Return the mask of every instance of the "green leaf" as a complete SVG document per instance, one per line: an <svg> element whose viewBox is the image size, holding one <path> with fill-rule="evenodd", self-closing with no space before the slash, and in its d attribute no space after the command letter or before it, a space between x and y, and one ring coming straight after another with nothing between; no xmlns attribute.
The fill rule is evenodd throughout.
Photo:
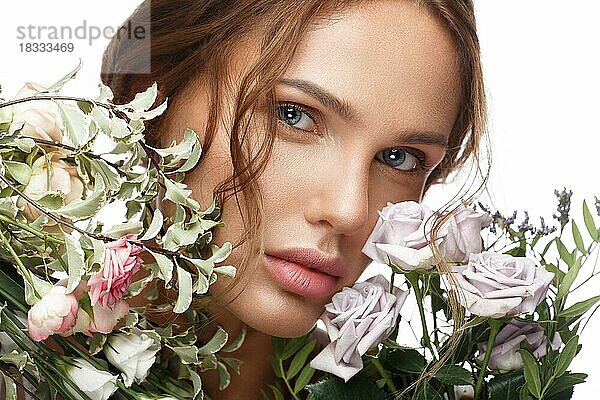
<svg viewBox="0 0 600 400"><path fill-rule="evenodd" d="M213 271L221 275L226 276L230 278L234 278L236 274L237 269L233 266L228 265L224 266L215 267Z"/></svg>
<svg viewBox="0 0 600 400"><path fill-rule="evenodd" d="M416 350L412 349L398 349L390 352L386 360L385 365L393 371L398 372L402 372L416 374L420 374L423 370L425 368L426 362L425 358Z"/></svg>
<svg viewBox="0 0 600 400"><path fill-rule="evenodd" d="M455 365L443 365L433 376L445 384L450 385L474 385L473 378L470 372L463 368L459 366Z"/></svg>
<svg viewBox="0 0 600 400"><path fill-rule="evenodd" d="M99 83L99 88L100 92L99 96L94 99L97 102L101 103L110 102L114 99L114 95L111 89L107 86L102 83Z"/></svg>
<svg viewBox="0 0 600 400"><path fill-rule="evenodd" d="M39 296L43 296L49 292L53 285L45 280L38 278L35 274L31 274L32 282L35 287L31 287L31 286L27 279L24 279L24 283L25 297L27 304L32 305L38 302L41 298L36 295L36 292Z"/></svg>
<svg viewBox="0 0 600 400"><path fill-rule="evenodd" d="M568 368L570 364L575 356L577 352L578 345L578 341L579 337L575 334L567 343L562 351L559 356L554 370L553 376L558 377L562 376Z"/></svg>
<svg viewBox="0 0 600 400"><path fill-rule="evenodd" d="M574 240L575 243L577 248L581 253L586 254L587 254L583 240L582 236L578 227L575 221L573 219L572 224L572 232Z"/></svg>
<svg viewBox="0 0 600 400"><path fill-rule="evenodd" d="M314 383L306 386L309 392L313 395L315 400L363 400L367 399L372 400L385 400L385 393L378 388L375 383L359 379L353 379L345 383L340 378L331 378Z"/></svg>
<svg viewBox="0 0 600 400"><path fill-rule="evenodd" d="M244 342L247 331L247 329L245 325L244 326L243 325L239 334L233 342L226 346L222 349L222 352L233 352L239 349L243 343Z"/></svg>
<svg viewBox="0 0 600 400"><path fill-rule="evenodd" d="M281 359L286 342L286 339L275 336L271 336L271 341L273 354L277 359Z"/></svg>
<svg viewBox="0 0 600 400"><path fill-rule="evenodd" d="M540 375L539 366L537 361L531 353L524 349L518 350L521 355L523 361L524 375L527 386L529 390L538 400L541 396L541 389L542 391Z"/></svg>
<svg viewBox="0 0 600 400"><path fill-rule="evenodd" d="M142 241L153 239L160 231L163 225L163 215L160 209L156 208L151 222L149 226L144 234L140 239Z"/></svg>
<svg viewBox="0 0 600 400"><path fill-rule="evenodd" d="M68 271L68 279L66 292L71 293L78 286L85 271L85 263L83 250L79 241L69 233L64 233L65 244L67 257Z"/></svg>
<svg viewBox="0 0 600 400"><path fill-rule="evenodd" d="M176 204L180 204L185 205L189 207L194 210L199 210L201 205L195 200L190 198L192 191L188 189L186 184L175 182L169 179L165 179L164 181L166 189L165 194L165 198L171 201Z"/></svg>
<svg viewBox="0 0 600 400"><path fill-rule="evenodd" d="M488 388L488 400L519 400L519 390L525 383L525 379L521 371L517 373L505 374L496 376L489 381Z"/></svg>
<svg viewBox="0 0 600 400"><path fill-rule="evenodd" d="M223 390L229 386L231 379L230 373L228 372L227 368L222 362L218 361L217 362L217 370L219 378L219 390Z"/></svg>
<svg viewBox="0 0 600 400"><path fill-rule="evenodd" d="M570 268L562 280L560 284L559 289L557 295L557 301L565 297L569 294L569 291L579 272L581 267L581 258L578 258Z"/></svg>
<svg viewBox="0 0 600 400"><path fill-rule="evenodd" d="M154 252L148 249L147 250L154 258L159 268L158 277L164 281L166 285L171 281L173 273L173 269L174 265L172 260L164 254Z"/></svg>
<svg viewBox="0 0 600 400"><path fill-rule="evenodd" d="M191 303L192 299L192 277L190 273L179 266L177 266L177 279L178 297L176 303L173 308L173 312L178 314L182 313L188 309Z"/></svg>
<svg viewBox="0 0 600 400"><path fill-rule="evenodd" d="M298 372L300 372L306 363L308 357L315 347L317 341L315 340L309 342L299 351L295 354L290 364L290 366L287 372L287 379L290 380L294 378Z"/></svg>
<svg viewBox="0 0 600 400"><path fill-rule="evenodd" d="M71 80L74 79L77 73L81 68L82 66L82 62L81 57L77 66L58 81L46 89L47 92L59 92L66 83Z"/></svg>
<svg viewBox="0 0 600 400"><path fill-rule="evenodd" d="M158 92L157 87L157 83L155 82L143 92L137 93L132 101L126 104L121 105L117 106L121 109L132 109L136 111L146 111L153 105L156 100Z"/></svg>
<svg viewBox="0 0 600 400"><path fill-rule="evenodd" d="M9 161L3 161L4 165L5 165L6 169L14 179L18 182L23 185L27 185L30 179L32 172L32 170L30 166L26 164L21 162Z"/></svg>
<svg viewBox="0 0 600 400"><path fill-rule="evenodd" d="M600 300L600 296L596 296L584 301L579 302L573 305L567 309L559 313L559 317L579 317L590 309Z"/></svg>
<svg viewBox="0 0 600 400"><path fill-rule="evenodd" d="M106 161L98 159L90 159L80 155L80 158L85 159L89 164L91 169L94 176L100 174L108 191L113 192L118 192L121 186L121 180L120 176Z"/></svg>
<svg viewBox="0 0 600 400"><path fill-rule="evenodd" d="M417 400L442 400L443 398L441 393L437 390L430 384L428 382L424 382L421 387L421 389L417 395Z"/></svg>
<svg viewBox="0 0 600 400"><path fill-rule="evenodd" d="M583 202L583 212L584 222L589 233L591 237L594 241L598 241L599 239L598 231L595 225L594 220L585 200Z"/></svg>
<svg viewBox="0 0 600 400"><path fill-rule="evenodd" d="M97 174L95 181L94 189L93 193L83 200L79 199L75 200L64 206L55 210L56 213L69 218L75 221L91 218L97 214L99 210L103 207L106 201L106 190L105 185L101 177Z"/></svg>
<svg viewBox="0 0 600 400"><path fill-rule="evenodd" d="M552 385L549 390L546 394L547 397L550 397L560 393L573 387L574 385L584 383L587 376L586 374L578 373L573 373L571 374L565 374L557 378Z"/></svg>
<svg viewBox="0 0 600 400"><path fill-rule="evenodd" d="M274 396L275 396L275 400L285 400L285 399L280 389L273 385L268 385L272 391Z"/></svg>
<svg viewBox="0 0 600 400"><path fill-rule="evenodd" d="M15 383L13 379L10 377L6 375L1 371L0 372L0 378L1 376L4 382L4 399L7 400L17 400L17 388Z"/></svg>
<svg viewBox="0 0 600 400"><path fill-rule="evenodd" d="M209 354L213 354L222 349L225 345L228 339L228 334L223 328L219 327L217 331L211 340L199 349L198 353L201 357Z"/></svg>
<svg viewBox="0 0 600 400"><path fill-rule="evenodd" d="M89 136L88 125L80 110L69 105L63 104L60 102L55 101L60 111L64 125L66 135L70 142L74 147L79 148L86 144Z"/></svg>
<svg viewBox="0 0 600 400"><path fill-rule="evenodd" d="M555 240L556 242L558 251L561 258L567 265L569 269L573 266L574 260L571 253L569 252L564 244L558 236Z"/></svg>
<svg viewBox="0 0 600 400"><path fill-rule="evenodd" d="M301 349L303 348L305 343L306 343L307 335L303 335L305 336L293 338L287 341L281 355L280 359L285 361L286 360L295 354Z"/></svg>
<svg viewBox="0 0 600 400"><path fill-rule="evenodd" d="M304 367L300 373L294 385L294 394L296 394L303 390L313 377L316 370L307 364Z"/></svg>
<svg viewBox="0 0 600 400"><path fill-rule="evenodd" d="M124 223L115 225L108 230L103 232L103 235L116 240L130 233L138 236L143 229L143 225L138 221L129 221Z"/></svg>

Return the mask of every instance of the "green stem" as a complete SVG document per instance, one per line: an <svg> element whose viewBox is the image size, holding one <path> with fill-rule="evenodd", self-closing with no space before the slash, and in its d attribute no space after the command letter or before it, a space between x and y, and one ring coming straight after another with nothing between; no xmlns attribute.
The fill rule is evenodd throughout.
<svg viewBox="0 0 600 400"><path fill-rule="evenodd" d="M488 322L490 326L490 332L489 337L487 343L486 350L477 381L475 389L474 398L475 400L479 399L484 380L487 370L487 366L489 362L495 341L497 335L503 323L499 320L493 319L489 319Z"/></svg>
<svg viewBox="0 0 600 400"><path fill-rule="evenodd" d="M282 379L283 379L290 394L293 396L294 400L300 400L300 399L294 392L287 378L285 373L283 373L283 375ZM279 360L280 368L281 371L285 371L283 366L283 362L280 358Z"/></svg>
<svg viewBox="0 0 600 400"><path fill-rule="evenodd" d="M14 260L23 277L27 280L34 292L37 297L42 298L36 290L29 270L25 267L21 260L10 244L9 240L8 240L0 228L0 240L4 246L8 251Z"/></svg>
<svg viewBox="0 0 600 400"><path fill-rule="evenodd" d="M11 293L5 290L1 283L0 284L0 296L4 297L7 300L14 306L24 313L28 313L28 308Z"/></svg>
<svg viewBox="0 0 600 400"><path fill-rule="evenodd" d="M413 272L406 275L406 276L414 290L421 321L423 333L423 342L424 346L430 350L432 354L432 357L436 357L432 347L427 324L425 312L423 304L423 293L419 285L419 275Z"/></svg>
<svg viewBox="0 0 600 400"><path fill-rule="evenodd" d="M0 214L0 221L8 224L16 226L22 229L47 242L52 242L56 244L64 244L64 241L56 238L53 236L35 229L28 225L12 219L4 215Z"/></svg>
<svg viewBox="0 0 600 400"><path fill-rule="evenodd" d="M370 358L370 360L373 365L379 373L380 375L384 380L386 385L390 390L392 394L394 394L398 392L398 391L386 370L385 370L383 366L378 358Z"/></svg>

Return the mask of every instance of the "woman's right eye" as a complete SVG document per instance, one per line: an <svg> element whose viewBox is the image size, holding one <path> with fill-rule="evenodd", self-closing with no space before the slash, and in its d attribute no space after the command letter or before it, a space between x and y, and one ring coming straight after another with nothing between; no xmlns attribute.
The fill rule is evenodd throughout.
<svg viewBox="0 0 600 400"><path fill-rule="evenodd" d="M286 103L287 104L282 104L277 107L277 116L280 121L289 126L301 130L311 132L317 132L317 125L314 119L309 112L299 105Z"/></svg>

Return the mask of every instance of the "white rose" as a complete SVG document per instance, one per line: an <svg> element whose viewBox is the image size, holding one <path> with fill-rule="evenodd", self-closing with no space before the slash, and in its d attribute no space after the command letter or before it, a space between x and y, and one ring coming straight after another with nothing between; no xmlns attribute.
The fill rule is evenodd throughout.
<svg viewBox="0 0 600 400"><path fill-rule="evenodd" d="M386 278L380 275L363 282L356 283L352 288L345 288L340 292L334 295L331 303L326 305L326 309L321 318L325 325L330 342L310 363L311 367L331 373L342 378L347 381L363 368L362 356L370 349L376 346L383 340L389 336L394 329L399 312L409 292L394 288L393 293L389 291L390 285Z"/></svg>
<svg viewBox="0 0 600 400"><path fill-rule="evenodd" d="M493 221L489 213L479 212L470 208L463 207L448 222L447 234L440 246L442 253L447 260L462 263L466 263L469 259L470 254L475 253L480 253L482 250L481 230Z"/></svg>
<svg viewBox="0 0 600 400"><path fill-rule="evenodd" d="M12 106L12 122L9 129L9 133L14 133L22 124L21 134L28 137L58 142L61 142L64 134L64 126L59 108L57 104L50 100L34 100L21 103ZM33 83L26 83L22 89L16 94L15 99L30 97L45 90L43 86Z"/></svg>
<svg viewBox="0 0 600 400"><path fill-rule="evenodd" d="M485 252L477 254L471 254L468 265L453 266L454 274L459 291L458 301L473 314L484 317L497 318L508 316L513 316L523 313L531 314L545 295L554 275L528 258L514 256L492 252Z"/></svg>
<svg viewBox="0 0 600 400"><path fill-rule="evenodd" d="M98 370L87 361L83 359L77 358L72 360L75 365L67 365L66 372L71 381L77 385L80 390L93 400L107 400L117 389L117 377L105 371ZM66 384L66 388L77 399L83 399L70 385Z"/></svg>
<svg viewBox="0 0 600 400"><path fill-rule="evenodd" d="M390 203L379 212L380 217L374 229L364 245L362 252L375 261L384 264L392 263L403 270L428 269L432 267L433 255L430 245L430 233L434 218L433 213L427 206L411 201L406 201L394 204ZM438 240L442 239L446 234L443 228L438 234Z"/></svg>
<svg viewBox="0 0 600 400"><path fill-rule="evenodd" d="M126 334L121 333L110 336L103 350L109 362L122 372L124 382L127 387L131 386L134 381L140 383L145 380L149 373L151 367L156 360L156 354L160 349L160 344L145 333L141 332L134 332L136 333Z"/></svg>
<svg viewBox="0 0 600 400"><path fill-rule="evenodd" d="M30 179L23 192L26 195L32 200L37 201L41 199L45 196L52 193L62 195L65 205L77 199L81 199L84 191L84 184L78 176L76 167L68 165L61 159L59 153L54 153L47 157L42 156L35 161L32 166L32 173ZM28 221L35 221L42 213L22 198L18 198L17 205L23 208L23 214ZM51 219L47 225L51 226L57 223Z"/></svg>

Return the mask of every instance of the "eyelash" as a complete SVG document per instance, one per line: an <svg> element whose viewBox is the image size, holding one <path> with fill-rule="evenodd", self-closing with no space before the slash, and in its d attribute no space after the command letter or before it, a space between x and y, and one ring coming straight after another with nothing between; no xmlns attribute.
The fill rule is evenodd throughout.
<svg viewBox="0 0 600 400"><path fill-rule="evenodd" d="M376 158L381 163L387 166L393 170L403 174L412 174L425 173L429 172L432 166L429 162L425 153L417 149L409 147L396 147L392 148L405 151L416 158L418 162L418 166L412 170L402 170L393 167ZM310 132L318 135L323 136L321 132L317 129L313 131L309 131L289 125L279 118L279 109L287 107L293 108L302 113L305 113L317 126L320 118L314 116L319 112L314 112L305 106L291 102L281 102L277 104L277 108L275 112L279 123L288 129L304 132Z"/></svg>

